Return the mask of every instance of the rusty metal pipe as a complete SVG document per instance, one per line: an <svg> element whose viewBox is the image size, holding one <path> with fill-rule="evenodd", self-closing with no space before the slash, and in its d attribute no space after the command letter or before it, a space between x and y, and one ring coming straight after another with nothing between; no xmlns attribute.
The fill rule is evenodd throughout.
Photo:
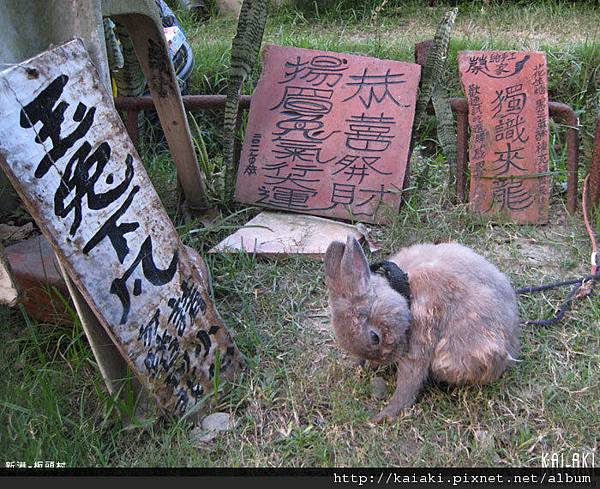
<svg viewBox="0 0 600 489"><path fill-rule="evenodd" d="M127 109L126 112L126 128L129 135L134 145L137 146L139 139L139 134L138 117L139 111L131 109Z"/></svg>
<svg viewBox="0 0 600 489"><path fill-rule="evenodd" d="M225 104L225 95L188 95L182 96L183 104L186 109L191 111L198 110L223 109ZM156 110L152 98L147 95L142 97L115 97L115 105L118 110L129 111ZM248 109L250 106L251 96L245 95L240 97L240 109Z"/></svg>
<svg viewBox="0 0 600 489"><path fill-rule="evenodd" d="M596 126L594 140L594 146L592 155L592 159L589 171L589 197L591 206L596 206L600 198L600 114L596 121Z"/></svg>
<svg viewBox="0 0 600 489"><path fill-rule="evenodd" d="M141 111L155 110L154 101L150 96L142 96L140 97L117 97L114 99L116 109L125 113L127 118L126 126L128 133L134 144L137 146L139 139L139 131L137 114ZM225 95L189 95L187 96L182 96L183 105L186 111L199 111L215 109L223 109L225 104ZM245 95L240 98L240 109L245 110L249 109L251 100L251 96ZM237 154L241 154L241 148L237 148Z"/></svg>
<svg viewBox="0 0 600 489"><path fill-rule="evenodd" d="M567 209L570 214L574 214L577 207L578 179L579 153L579 128L578 117L572 108L566 104L557 102L549 102L549 113L551 117L560 121L567 126L566 142L567 146Z"/></svg>
<svg viewBox="0 0 600 489"><path fill-rule="evenodd" d="M557 102L549 102L549 115L567 125L567 206L569 213L573 214L577 207L579 148L578 119L576 114L570 106ZM457 139L456 198L459 203L467 202L466 187L467 189L468 141L469 128L468 123L468 106L466 98L452 98L450 101L453 112L457 115ZM216 109L224 109L225 95L190 95L181 97L186 110L192 111ZM154 104L151 97L116 97L115 102L116 109L126 111L128 120L137 121L132 115L142 110L154 110ZM596 153L598 182L592 186L592 193L595 203L600 197L600 129L596 131ZM240 108L244 110L250 109L251 96L245 95L240 98ZM127 128L132 138L137 137L137 127L128 123Z"/></svg>

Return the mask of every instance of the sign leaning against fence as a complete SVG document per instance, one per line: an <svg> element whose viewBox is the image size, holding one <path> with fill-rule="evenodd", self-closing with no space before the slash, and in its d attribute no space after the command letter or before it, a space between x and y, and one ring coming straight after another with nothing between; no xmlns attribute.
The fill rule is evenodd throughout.
<svg viewBox="0 0 600 489"><path fill-rule="evenodd" d="M178 416L188 412L212 387L215 374L226 380L231 378L241 365L240 355L208 295L209 278L201 258L182 244L162 205L81 41L75 39L0 73L0 163L42 231L53 247L70 276L121 353L145 387L153 394L164 411Z"/></svg>
<svg viewBox="0 0 600 489"><path fill-rule="evenodd" d="M548 220L550 191L547 74L545 52L483 51L466 51L459 53L459 67L461 80L467 97L471 132L470 151L471 184L470 189L470 205L475 211L487 214L502 213L521 223L545 224Z"/></svg>
<svg viewBox="0 0 600 489"><path fill-rule="evenodd" d="M237 176L236 197L238 201L289 211L374 222L383 221L385 207L398 209L408 165L409 152L421 66L415 64L340 53L319 51L270 45L265 47L262 76L253 95L244 145Z"/></svg>

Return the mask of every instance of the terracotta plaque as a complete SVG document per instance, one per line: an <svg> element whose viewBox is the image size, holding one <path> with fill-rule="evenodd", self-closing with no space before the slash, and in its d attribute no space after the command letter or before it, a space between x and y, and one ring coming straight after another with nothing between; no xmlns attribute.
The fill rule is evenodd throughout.
<svg viewBox="0 0 600 489"><path fill-rule="evenodd" d="M489 214L502 213L519 223L547 224L550 198L548 109L546 55L541 52L486 51L467 51L459 53L459 66L461 81L467 97L471 132L470 147L470 165L471 173L470 196L471 207L477 212Z"/></svg>
<svg viewBox="0 0 600 489"><path fill-rule="evenodd" d="M236 196L237 201L289 211L372 222L381 222L386 207L398 210L406 171L421 66L414 64L346 54L275 46L265 47L262 76L253 95L246 135L237 177Z"/></svg>
<svg viewBox="0 0 600 489"><path fill-rule="evenodd" d="M239 353L208 295L208 274L201 258L182 244L155 191L116 111L81 41L75 39L0 73L0 163L42 231L63 263L69 275L122 355L145 387L153 394L164 411L177 415L184 414L213 389L213 378L218 368L222 379L229 379L240 366Z"/></svg>

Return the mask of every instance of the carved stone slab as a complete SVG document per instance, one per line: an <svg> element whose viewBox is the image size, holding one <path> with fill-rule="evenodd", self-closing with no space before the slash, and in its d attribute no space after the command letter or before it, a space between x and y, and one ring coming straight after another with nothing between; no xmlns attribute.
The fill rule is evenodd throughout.
<svg viewBox="0 0 600 489"><path fill-rule="evenodd" d="M254 93L237 177L236 196L237 201L283 210L380 223L385 217L385 207L398 210L406 171L421 66L414 64L339 53L275 46L265 47L262 76Z"/></svg>
<svg viewBox="0 0 600 489"><path fill-rule="evenodd" d="M459 72L468 103L471 134L470 147L470 166L471 170L470 203L475 211L488 214L503 213L519 223L545 224L548 220L550 190L550 179L548 175L549 149L547 78L546 58L543 52L485 51L466 51L459 53Z"/></svg>
<svg viewBox="0 0 600 489"><path fill-rule="evenodd" d="M177 415L184 414L212 389L215 372L219 369L221 378L229 379L240 366L240 355L206 292L209 278L201 258L187 250L179 239L111 102L80 40L73 40L0 73L0 163L74 282L110 337L145 387L153 394L165 412Z"/></svg>

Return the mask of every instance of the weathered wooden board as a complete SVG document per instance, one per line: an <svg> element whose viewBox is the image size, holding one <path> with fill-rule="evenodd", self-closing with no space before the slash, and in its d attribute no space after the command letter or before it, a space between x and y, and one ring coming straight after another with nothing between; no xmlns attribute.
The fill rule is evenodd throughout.
<svg viewBox="0 0 600 489"><path fill-rule="evenodd" d="M220 364L220 376L228 380L240 366L240 355L207 294L208 277L201 259L184 247L170 222L134 148L81 42L75 39L0 73L0 163L92 310L144 386L152 392L165 412L180 415L192 408L212 387L216 366Z"/></svg>
<svg viewBox="0 0 600 489"><path fill-rule="evenodd" d="M355 226L345 223L330 220L319 217L286 213L277 213L265 211L253 218L244 226L226 238L208 252L213 253L226 253L245 252L267 257L271 256L302 255L320 259L324 256L328 246L333 241L345 241L348 234L352 235L360 241L362 235Z"/></svg>
<svg viewBox="0 0 600 489"><path fill-rule="evenodd" d="M385 207L398 210L407 164L421 66L414 64L339 53L275 46L265 47L262 76L253 95L246 135L237 177L236 196L237 201L283 210L371 222L382 222Z"/></svg>
<svg viewBox="0 0 600 489"><path fill-rule="evenodd" d="M519 223L545 224L548 220L550 189L550 178L548 174L549 150L547 78L546 58L543 52L485 51L466 51L459 53L459 72L469 107L469 121L471 130L470 151L471 182L470 189L470 204L475 211L488 214L503 213Z"/></svg>

